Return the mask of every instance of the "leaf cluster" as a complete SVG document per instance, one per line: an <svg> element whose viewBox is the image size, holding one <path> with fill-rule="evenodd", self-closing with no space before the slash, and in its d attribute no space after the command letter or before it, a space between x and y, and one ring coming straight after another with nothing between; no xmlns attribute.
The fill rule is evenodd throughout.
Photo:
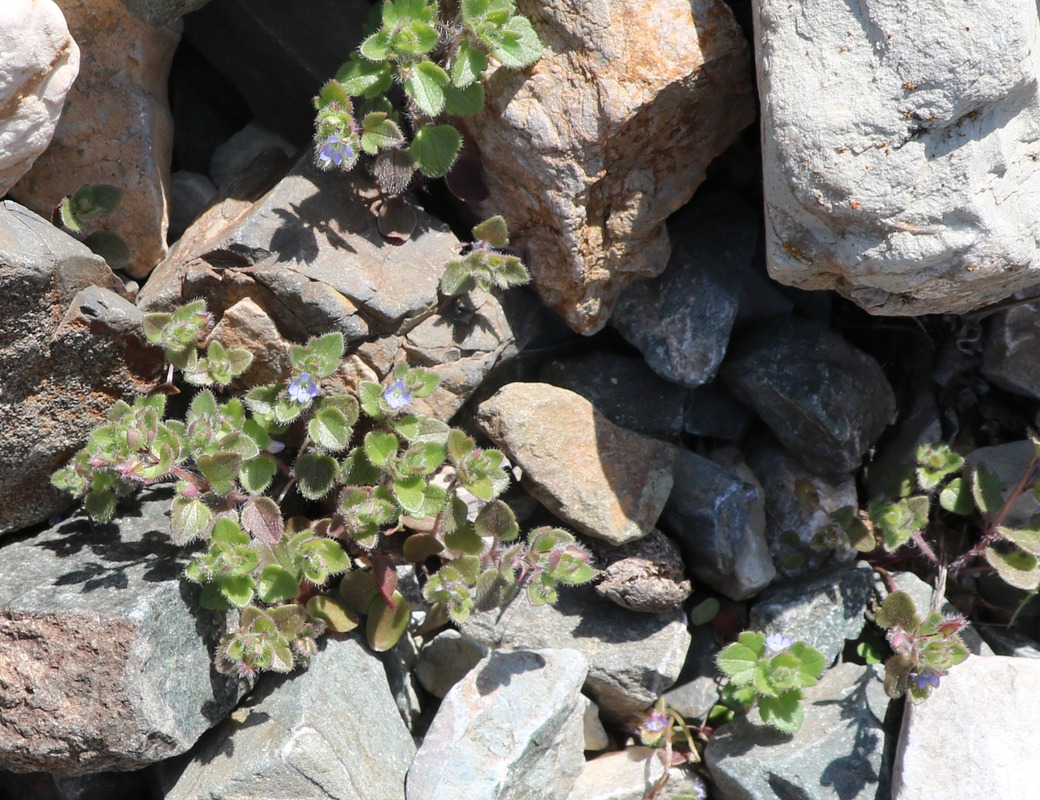
<svg viewBox="0 0 1040 800"><path fill-rule="evenodd" d="M469 253L446 264L440 283L440 292L447 297L456 296L472 290L478 286L486 292L493 288L503 289L527 283L530 279L529 272L518 257L500 252L509 245L507 225L503 217L496 215L475 226L472 230L475 242Z"/></svg>

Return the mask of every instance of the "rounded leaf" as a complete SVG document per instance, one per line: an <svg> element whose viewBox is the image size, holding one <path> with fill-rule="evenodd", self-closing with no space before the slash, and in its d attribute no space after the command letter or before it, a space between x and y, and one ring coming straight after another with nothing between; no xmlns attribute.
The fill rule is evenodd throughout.
<svg viewBox="0 0 1040 800"><path fill-rule="evenodd" d="M409 148L409 152L423 174L432 178L442 177L450 170L456 159L461 148L462 141L460 133L452 125L426 125L418 129Z"/></svg>
<svg viewBox="0 0 1040 800"><path fill-rule="evenodd" d="M330 630L339 633L345 633L358 627L360 623L360 615L345 604L328 595L315 595L307 602L306 609L309 616L323 621Z"/></svg>
<svg viewBox="0 0 1040 800"><path fill-rule="evenodd" d="M410 618L410 609L407 601L401 593L395 590L391 596L392 609L380 595L374 597L367 608L366 635L370 647L377 652L384 652L394 647L406 631Z"/></svg>

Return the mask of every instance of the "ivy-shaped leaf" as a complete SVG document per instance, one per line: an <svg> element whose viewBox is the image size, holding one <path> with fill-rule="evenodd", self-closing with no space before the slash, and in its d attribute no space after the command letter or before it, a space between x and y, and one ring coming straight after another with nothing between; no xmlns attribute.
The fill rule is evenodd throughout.
<svg viewBox="0 0 1040 800"><path fill-rule="evenodd" d="M317 500L327 495L334 485L339 465L333 457L324 454L314 453L306 453L300 455L295 462L293 470L297 480L297 488L304 497L311 500Z"/></svg>

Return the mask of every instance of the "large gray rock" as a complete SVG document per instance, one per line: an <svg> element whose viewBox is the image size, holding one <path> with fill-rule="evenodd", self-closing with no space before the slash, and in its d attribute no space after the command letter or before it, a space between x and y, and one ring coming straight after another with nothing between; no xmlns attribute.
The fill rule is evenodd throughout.
<svg viewBox="0 0 1040 800"><path fill-rule="evenodd" d="M646 536L656 522L672 488L672 469L677 447L616 426L596 410L588 400L568 390L541 383L511 383L479 405L476 420L481 429L523 470L523 481L529 492L561 519L587 535L617 545Z"/></svg>
<svg viewBox="0 0 1040 800"><path fill-rule="evenodd" d="M1032 723L1040 713L1040 694L1035 690L1040 681L1040 663L1036 660L994 656L986 658L972 658L953 668L924 704L907 704L895 757L892 800L924 800L939 797L1029 797L1035 789L1035 762L1037 746L1040 740ZM986 736L950 736L951 731L961 730L969 719L973 729L986 732Z"/></svg>
<svg viewBox="0 0 1040 800"><path fill-rule="evenodd" d="M491 800L524 800L535 797L547 800L565 800L574 781L584 765L584 742L583 719L587 700L580 693L589 665L582 653L571 649L543 649L534 651L492 652L447 693L407 773L407 800L456 800L463 797Z"/></svg>
<svg viewBox="0 0 1040 800"><path fill-rule="evenodd" d="M210 0L122 0L125 7L136 17L150 26L160 26L173 22L185 14L195 10L210 2Z"/></svg>
<svg viewBox="0 0 1040 800"><path fill-rule="evenodd" d="M808 0L792 7L787 0L763 0L755 5L756 50L761 98L767 243L770 272L780 281L809 289L834 289L875 314L914 314L961 312L998 300L1039 281L1040 253L1035 245L1040 225L1035 212L1040 196L1038 69L1035 57L1038 21L1035 2L987 0L966 4L953 0L929 3L908 14L900 4L881 1Z"/></svg>
<svg viewBox="0 0 1040 800"><path fill-rule="evenodd" d="M827 671L818 685L804 690L805 721L798 733L786 735L745 715L718 729L705 750L705 762L714 785L712 795L715 800L776 800L777 796L813 800L875 800L889 797L889 765L884 752L886 735L882 726L889 704L878 669L845 663ZM950 797L972 796L954 791Z"/></svg>
<svg viewBox="0 0 1040 800"><path fill-rule="evenodd" d="M252 800L295 800L306 798L337 800L403 800L405 775L416 748L396 708L382 664L354 635L340 640L328 638L305 672L291 676L269 676L233 715L199 744L186 766L175 762L162 767L165 800L209 800L213 798L248 798Z"/></svg>
<svg viewBox="0 0 1040 800"><path fill-rule="evenodd" d="M718 193L698 197L668 222L672 253L665 272L657 278L632 284L622 293L610 322L623 337L641 351L650 367L669 381L690 387L700 386L713 378L723 360L740 300L744 276L748 270L757 245L760 220L751 207L738 198Z"/></svg>
<svg viewBox="0 0 1040 800"><path fill-rule="evenodd" d="M61 9L53 0L6 0L0 7L0 51L3 55L0 71L0 138L4 145L0 153L0 198L21 178L50 144L67 95L79 72L80 50L70 33Z"/></svg>
<svg viewBox="0 0 1040 800"><path fill-rule="evenodd" d="M618 0L520 0L516 8L530 18L546 49L541 61L521 72L499 68L489 75L485 110L459 121L479 149L490 195L482 211L506 216L517 244L526 249L534 283L545 302L579 332L593 333L605 324L620 291L635 279L660 274L670 254L664 220L688 201L703 179L706 166L753 120L752 88L748 78L748 45L727 6L718 0L658 0L635 4Z"/></svg>
<svg viewBox="0 0 1040 800"><path fill-rule="evenodd" d="M139 338L141 314L132 303L104 286L123 288L102 259L45 220L12 201L0 202L0 329L0 364L4 365L0 399L0 534L37 523L68 506L70 497L51 486L48 478L81 446L91 430L101 424L115 399L128 398L156 384L162 369L162 352L146 347Z"/></svg>
<svg viewBox="0 0 1040 800"><path fill-rule="evenodd" d="M589 661L589 672L586 687L588 693L600 707L604 719L621 723L646 709L679 675L690 641L684 613L679 609L667 614L649 614L627 611L600 597L588 586L561 589L559 599L554 605L532 606L523 592L504 609L472 614L461 627L462 636L493 648L516 649L570 648L579 650Z"/></svg>
<svg viewBox="0 0 1040 800"><path fill-rule="evenodd" d="M1040 314L1040 304L1034 302L1009 308L994 315L987 322L981 366L984 376L995 384L1012 392L1034 398L1040 398L1040 328L1037 321Z"/></svg>
<svg viewBox="0 0 1040 800"><path fill-rule="evenodd" d="M198 606L198 589L184 583L181 576L187 559L168 539L170 492L158 490L122 502L115 522L92 529L81 515L30 538L16 539L0 549L0 703L4 710L4 725L0 726L0 765L13 770L64 774L137 769L187 751L203 733L231 710L244 688L238 680L215 672L212 653L225 629L225 617Z"/></svg>
<svg viewBox="0 0 1040 800"><path fill-rule="evenodd" d="M810 470L821 475L843 475L859 468L862 458L892 420L896 410L894 394L876 360L846 342L839 335L815 323L795 316L765 321L735 341L722 371L723 378L739 399L753 407L781 443Z"/></svg>
<svg viewBox="0 0 1040 800"><path fill-rule="evenodd" d="M662 750L636 745L589 760L575 783L567 800L643 800L663 775ZM707 797L703 780L690 770L672 766L669 771L669 778L663 789L652 795L659 800L702 798Z"/></svg>

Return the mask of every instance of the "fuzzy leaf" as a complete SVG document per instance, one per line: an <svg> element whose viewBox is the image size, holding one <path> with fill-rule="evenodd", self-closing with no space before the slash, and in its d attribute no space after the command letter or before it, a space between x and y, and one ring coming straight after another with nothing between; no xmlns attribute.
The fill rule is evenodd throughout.
<svg viewBox="0 0 1040 800"><path fill-rule="evenodd" d="M338 464L335 459L328 455L316 453L304 453L298 457L294 465L293 470L297 480L297 488L306 499L315 500L327 495L332 488L336 478L338 469Z"/></svg>
<svg viewBox="0 0 1040 800"><path fill-rule="evenodd" d="M483 86L477 82L463 89L459 89L449 84L443 88L445 105L444 109L445 113L455 116L466 116L478 113L484 107L485 99L485 92Z"/></svg>
<svg viewBox="0 0 1040 800"><path fill-rule="evenodd" d="M473 236L477 239L483 241L496 248L503 248L508 246L509 242L508 227L504 218L500 215L496 215L476 225L472 230Z"/></svg>
<svg viewBox="0 0 1040 800"><path fill-rule="evenodd" d="M370 381L362 381L358 387L358 397L362 410L370 417L377 420L382 418L383 414L379 406L379 401L382 396L383 389L380 384Z"/></svg>
<svg viewBox="0 0 1040 800"><path fill-rule="evenodd" d="M371 35L362 42L357 51L365 58L374 62L385 61L388 57L390 53L390 31L383 29ZM346 87L348 81L343 81Z"/></svg>
<svg viewBox="0 0 1040 800"><path fill-rule="evenodd" d="M408 151L422 173L428 177L434 178L441 177L448 173L458 156L462 141L458 130L450 125L426 125L419 128L414 136Z"/></svg>
<svg viewBox="0 0 1040 800"><path fill-rule="evenodd" d="M356 58L352 58L341 67L336 77L348 94L352 96L375 97L389 90L393 84L392 72L388 64L382 61L373 62Z"/></svg>
<svg viewBox="0 0 1040 800"><path fill-rule="evenodd" d="M82 185L70 198L68 203L69 211L79 223L104 217L114 212L119 206L122 200L124 192L121 188L107 184Z"/></svg>
<svg viewBox="0 0 1040 800"><path fill-rule="evenodd" d="M174 498L171 505L171 537L175 545L182 546L204 535L212 520L212 514L209 508L198 499L190 499L179 496Z"/></svg>
<svg viewBox="0 0 1040 800"><path fill-rule="evenodd" d="M315 595L308 600L306 607L308 615L312 618L322 620L329 629L337 633L345 633L358 627L360 623L360 615L335 598L325 595Z"/></svg>
<svg viewBox="0 0 1040 800"><path fill-rule="evenodd" d="M240 608L244 607L253 599L255 582L251 575L235 575L221 578L219 582L220 593L233 605Z"/></svg>
<svg viewBox="0 0 1040 800"><path fill-rule="evenodd" d="M219 452L213 455L201 455L196 460L196 464L208 482L212 491L221 495L226 495L232 491L243 461L242 457L236 453L230 452Z"/></svg>
<svg viewBox="0 0 1040 800"><path fill-rule="evenodd" d="M985 559L1004 581L1013 587L1027 591L1033 591L1040 587L1040 563L1035 555L1017 548L1006 554L1000 552L992 547L985 549Z"/></svg>
<svg viewBox="0 0 1040 800"><path fill-rule="evenodd" d="M738 641L730 644L719 653L716 660L718 668L729 677L736 685L752 683L756 665L765 648L765 637L760 633L745 631L738 636Z"/></svg>
<svg viewBox="0 0 1040 800"><path fill-rule="evenodd" d="M476 517L474 523L477 534L483 537L495 537L503 541L511 541L519 535L519 528L515 515L510 507L501 500L495 500L482 508Z"/></svg>
<svg viewBox="0 0 1040 800"><path fill-rule="evenodd" d="M261 572L256 588L257 595L266 603L275 603L291 599L300 592L300 584L296 577L290 572L279 565L269 564Z"/></svg>
<svg viewBox="0 0 1040 800"><path fill-rule="evenodd" d="M244 505L241 512L242 525L255 539L269 545L277 544L281 540L285 530L280 508L273 499L266 497L252 497Z"/></svg>
<svg viewBox="0 0 1040 800"><path fill-rule="evenodd" d="M87 512L94 521L101 523L109 522L114 516L117 504L117 498L111 492L105 491L89 491L85 497L85 504Z"/></svg>
<svg viewBox="0 0 1040 800"><path fill-rule="evenodd" d="M335 452L344 449L349 443L352 431L345 416L337 409L330 407L321 407L314 413L308 423L308 430L310 437L322 447L327 450Z"/></svg>
<svg viewBox="0 0 1040 800"><path fill-rule="evenodd" d="M392 491L395 498L404 510L411 514L420 513L425 497L426 482L420 476L411 476L411 477L395 479L392 483Z"/></svg>
<svg viewBox="0 0 1040 800"><path fill-rule="evenodd" d="M460 89L480 81L488 65L487 56L480 50L464 40L459 46L451 70L452 85Z"/></svg>
<svg viewBox="0 0 1040 800"><path fill-rule="evenodd" d="M370 646L375 652L384 652L392 648L404 634L410 620L410 609L407 601L401 593L395 590L391 598L395 608L389 607L380 595L371 600L367 609L366 636Z"/></svg>
<svg viewBox="0 0 1040 800"><path fill-rule="evenodd" d="M413 68L408 78L404 82L405 90L423 112L429 117L435 117L444 110L445 102L444 88L449 82L449 78L446 72L431 61L424 61Z"/></svg>
<svg viewBox="0 0 1040 800"><path fill-rule="evenodd" d="M800 729L804 721L804 710L801 706L800 701L803 695L800 690L795 689L781 694L777 697L762 697L758 704L759 712L763 721L784 733L792 734Z"/></svg>
<svg viewBox="0 0 1040 800"><path fill-rule="evenodd" d="M1020 529L1012 529L1004 527L999 527L998 530L1003 537L1027 552L1040 557L1040 527L1032 527Z"/></svg>
<svg viewBox="0 0 1040 800"><path fill-rule="evenodd" d="M542 55L542 45L529 20L522 16L517 15L509 19L501 35L485 40L491 48L492 55L505 67L516 69L524 68L537 61Z"/></svg>
<svg viewBox="0 0 1040 800"><path fill-rule="evenodd" d="M396 453L399 445L398 439L391 433L380 431L371 431L365 436L364 443L365 456L372 465L381 467L387 464L391 456Z"/></svg>
<svg viewBox="0 0 1040 800"><path fill-rule="evenodd" d="M981 461L975 468L972 478L972 489L976 504L981 512L986 515L992 515L998 512L1003 505L1003 484L995 471Z"/></svg>
<svg viewBox="0 0 1040 800"><path fill-rule="evenodd" d="M463 261L455 260L447 263L444 268L439 287L441 293L447 297L453 297L475 289L476 283Z"/></svg>
<svg viewBox="0 0 1040 800"><path fill-rule="evenodd" d="M914 631L921 623L914 601L906 592L897 591L890 594L884 601L876 614L875 621L880 627L888 629L899 627L907 631Z"/></svg>
<svg viewBox="0 0 1040 800"><path fill-rule="evenodd" d="M971 514L974 509L974 500L969 482L961 478L954 478L941 492L939 498L941 507L952 513L964 516Z"/></svg>
<svg viewBox="0 0 1040 800"><path fill-rule="evenodd" d="M264 453L243 463L238 476L238 480L244 490L252 494L261 494L269 487L278 471L276 461L271 455Z"/></svg>
<svg viewBox="0 0 1040 800"><path fill-rule="evenodd" d="M399 127L383 112L373 112L365 115L361 137L361 144L366 153L373 155L382 149L396 148L404 142L404 137Z"/></svg>

